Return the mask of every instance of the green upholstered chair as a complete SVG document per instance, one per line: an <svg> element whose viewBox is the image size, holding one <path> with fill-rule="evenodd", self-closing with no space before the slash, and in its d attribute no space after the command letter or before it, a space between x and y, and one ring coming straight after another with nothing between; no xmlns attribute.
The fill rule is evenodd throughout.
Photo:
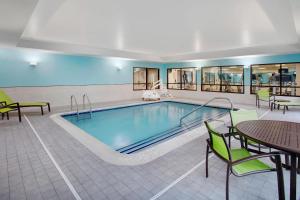
<svg viewBox="0 0 300 200"><path fill-rule="evenodd" d="M219 158L224 161L227 165L226 184L226 199L229 200L229 176L232 174L238 177L259 173L277 171L278 191L279 195L279 199L284 199L284 188L283 175L280 154L277 152L257 154L258 155L252 155L247 149L242 147L234 149L230 149L226 142L224 135L219 133L213 128L209 122L205 121L206 126L209 134L209 139L207 139L206 160L206 177L208 177L208 155L210 152L210 150ZM271 156L275 157L276 168L274 168L264 162L261 161L260 158L273 157Z"/></svg>
<svg viewBox="0 0 300 200"><path fill-rule="evenodd" d="M257 91L256 94L256 106L259 107L260 107L260 101L263 101L268 102L270 108L272 102L274 101L274 97L271 95L270 94L269 89L261 89Z"/></svg>
<svg viewBox="0 0 300 200"><path fill-rule="evenodd" d="M8 121L9 119L9 112L13 111L17 111L18 112L19 122L21 122L21 113L19 103L13 103L9 105L7 105L4 103L0 103L0 112L2 116L2 121L4 118L5 114L6 114Z"/></svg>
<svg viewBox="0 0 300 200"><path fill-rule="evenodd" d="M260 153L262 148L264 149L268 148L257 143L251 140L249 140L243 141L243 140L238 134L235 128L237 124L244 121L255 120L259 120L258 114L257 114L256 110L245 110L241 109L239 110L232 110L230 111L231 125L229 128L229 132L231 133L228 138L229 138L229 148L231 145L231 136L232 136L236 139L240 140L241 142L241 146L244 146L249 150L253 152ZM250 147L255 147L255 149L254 149Z"/></svg>
<svg viewBox="0 0 300 200"><path fill-rule="evenodd" d="M44 115L43 107L48 107L48 111L50 112L51 111L50 107L50 103L46 102L18 102L18 104L20 108L25 107L40 107L42 115L43 113ZM2 90L0 90L0 103L1 103L10 107L13 108L15 107L16 109L16 101L15 101Z"/></svg>

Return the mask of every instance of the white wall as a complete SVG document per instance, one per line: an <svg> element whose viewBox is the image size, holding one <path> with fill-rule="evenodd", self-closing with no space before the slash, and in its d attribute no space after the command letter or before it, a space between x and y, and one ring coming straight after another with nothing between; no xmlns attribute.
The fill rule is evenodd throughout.
<svg viewBox="0 0 300 200"><path fill-rule="evenodd" d="M2 88L16 101L46 101L51 103L52 107L61 106L65 106L70 105L70 96L74 94L76 97L79 104L83 103L82 102L82 94L87 93L92 103L105 102L127 100L141 98L142 94L142 91L133 91L132 84L121 84L119 85L100 85L78 86L60 86L38 87L22 87L6 88Z"/></svg>
<svg viewBox="0 0 300 200"><path fill-rule="evenodd" d="M230 98L233 103L235 104L239 103L240 104L248 104L255 105L255 95L250 95L250 92L248 87L245 87L245 94L224 93L218 92L209 92L201 91L201 87L199 84L197 87L197 91L179 90L169 90L169 91L173 96L181 98L186 98L204 100L208 100L214 97L225 97ZM223 100L222 103L224 103Z"/></svg>

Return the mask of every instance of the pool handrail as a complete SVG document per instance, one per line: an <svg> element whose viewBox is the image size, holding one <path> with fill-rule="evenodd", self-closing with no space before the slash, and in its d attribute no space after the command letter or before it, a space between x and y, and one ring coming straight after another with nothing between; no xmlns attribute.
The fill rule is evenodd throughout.
<svg viewBox="0 0 300 200"><path fill-rule="evenodd" d="M89 110L90 118L92 118L92 106L89 98L86 92L85 94L84 92L83 97L83 109L85 109L85 100L86 98L89 105Z"/></svg>
<svg viewBox="0 0 300 200"><path fill-rule="evenodd" d="M79 118L79 110L77 101L75 95L71 95L71 112L73 109L73 99L76 106L76 107L77 121Z"/></svg>
<svg viewBox="0 0 300 200"><path fill-rule="evenodd" d="M231 105L230 110L234 109L233 108L233 104L231 100L229 98L225 97L215 97L211 99L206 102L202 105L198 107L197 107L182 117L181 116L180 123L180 127L182 124L182 122L184 118L185 118L196 111L203 108L210 103L215 100L227 100L230 104Z"/></svg>

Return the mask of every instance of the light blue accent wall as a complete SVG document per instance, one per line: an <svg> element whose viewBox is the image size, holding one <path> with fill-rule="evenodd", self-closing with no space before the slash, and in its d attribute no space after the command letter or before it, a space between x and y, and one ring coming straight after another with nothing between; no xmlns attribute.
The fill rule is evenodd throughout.
<svg viewBox="0 0 300 200"><path fill-rule="evenodd" d="M160 68L160 76L161 78L165 77L162 63L149 62L112 58L102 58L86 56L65 55L65 54L52 53L38 50L16 49L0 49L0 87L32 86L43 86L66 85L80 85L103 84L125 84L132 83L133 79L133 67L151 67ZM30 66L30 61L37 61L38 65L35 67ZM118 67L122 68L121 70L117 70Z"/></svg>
<svg viewBox="0 0 300 200"><path fill-rule="evenodd" d="M250 85L250 70L249 65L254 64L279 63L292 62L300 62L300 54L294 54L270 56L256 56L227 59L209 60L186 62L165 63L151 62L112 58L103 58L88 56L81 56L61 54L38 50L22 49L0 49L0 87L33 86L77 85L108 84L128 84L132 83L133 67L149 67L160 68L160 77L166 84L167 76L167 68L180 67L193 67L214 66L237 65L245 65L244 75L245 85ZM197 70L197 83L201 84L201 70ZM37 61L39 66L33 67L29 65L30 61ZM118 67L123 69L117 70Z"/></svg>
<svg viewBox="0 0 300 200"><path fill-rule="evenodd" d="M298 62L300 62L300 54L288 54L284 55L264 56L246 56L238 58L227 59L207 60L198 61L186 62L180 62L170 63L164 64L165 68L188 67L195 67L216 66L237 65L244 65L244 75L245 85L250 85L250 65L255 64L279 63ZM199 85L201 82L201 70L197 70L197 81ZM167 78L166 76L165 81Z"/></svg>

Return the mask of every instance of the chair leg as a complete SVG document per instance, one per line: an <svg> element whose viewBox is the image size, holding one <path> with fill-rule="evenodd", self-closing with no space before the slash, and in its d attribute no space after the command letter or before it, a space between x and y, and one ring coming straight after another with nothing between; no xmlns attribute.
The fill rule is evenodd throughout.
<svg viewBox="0 0 300 200"><path fill-rule="evenodd" d="M286 166L290 165L290 161L289 156L288 154L283 155L285 156L285 165L288 165Z"/></svg>
<svg viewBox="0 0 300 200"><path fill-rule="evenodd" d="M8 112L6 113L7 119L8 121L9 119L9 113Z"/></svg>
<svg viewBox="0 0 300 200"><path fill-rule="evenodd" d="M2 117L2 121L4 118L5 114L3 113L1 113Z"/></svg>
<svg viewBox="0 0 300 200"><path fill-rule="evenodd" d="M230 149L231 147L231 136L228 136L228 145Z"/></svg>
<svg viewBox="0 0 300 200"><path fill-rule="evenodd" d="M19 122L23 121L21 119L21 111L19 106L18 108L18 112Z"/></svg>
<svg viewBox="0 0 300 200"><path fill-rule="evenodd" d="M273 105L274 107L273 103L274 104L272 101L271 105L271 109L270 107L271 111L273 111Z"/></svg>
<svg viewBox="0 0 300 200"><path fill-rule="evenodd" d="M209 146L207 143L206 154L206 179L208 176L208 158L209 150Z"/></svg>
<svg viewBox="0 0 300 200"><path fill-rule="evenodd" d="M298 162L297 171L299 175L300 172L300 156L297 157Z"/></svg>
<svg viewBox="0 0 300 200"><path fill-rule="evenodd" d="M278 196L280 200L284 200L285 199L284 182L284 178L282 169L282 165L280 155L276 155L278 156L275 156L276 164L277 175L278 189Z"/></svg>
<svg viewBox="0 0 300 200"><path fill-rule="evenodd" d="M50 111L51 113L50 103L47 103L49 113Z"/></svg>
<svg viewBox="0 0 300 200"><path fill-rule="evenodd" d="M286 108L286 106L284 106L283 110L283 114L285 114Z"/></svg>
<svg viewBox="0 0 300 200"><path fill-rule="evenodd" d="M227 164L227 168L226 179L226 200L229 200L229 183L230 169L230 164Z"/></svg>
<svg viewBox="0 0 300 200"><path fill-rule="evenodd" d="M41 108L41 114L44 115L43 108L43 106L39 107Z"/></svg>

